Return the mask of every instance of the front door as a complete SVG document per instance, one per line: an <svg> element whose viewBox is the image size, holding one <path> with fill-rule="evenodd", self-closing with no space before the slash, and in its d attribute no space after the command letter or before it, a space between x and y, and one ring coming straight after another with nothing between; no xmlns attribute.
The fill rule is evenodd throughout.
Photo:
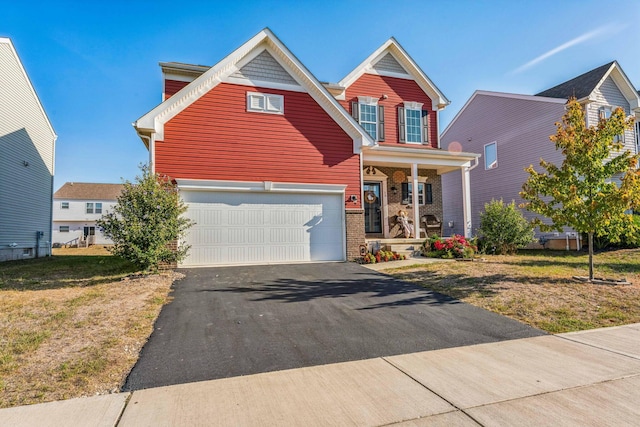
<svg viewBox="0 0 640 427"><path fill-rule="evenodd" d="M364 211L365 233L377 234L382 233L381 208L381 184L378 182L365 182L363 187L364 191Z"/></svg>

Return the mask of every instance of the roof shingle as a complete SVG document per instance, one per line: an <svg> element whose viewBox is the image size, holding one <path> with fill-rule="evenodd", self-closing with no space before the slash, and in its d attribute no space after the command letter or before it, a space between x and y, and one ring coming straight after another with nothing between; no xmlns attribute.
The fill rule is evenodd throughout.
<svg viewBox="0 0 640 427"><path fill-rule="evenodd" d="M574 97L580 99L587 97L591 94L607 72L616 61L611 62L601 66L558 85L537 94L535 95L537 96L569 99L567 98Z"/></svg>
<svg viewBox="0 0 640 427"><path fill-rule="evenodd" d="M105 200L116 200L120 194L124 186L123 184L82 183L67 182L59 189L54 194L54 199L66 199Z"/></svg>

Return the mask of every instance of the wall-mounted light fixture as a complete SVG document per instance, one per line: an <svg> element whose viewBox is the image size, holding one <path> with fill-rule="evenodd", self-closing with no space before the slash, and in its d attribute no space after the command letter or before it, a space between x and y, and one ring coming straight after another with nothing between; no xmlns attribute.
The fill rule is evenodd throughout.
<svg viewBox="0 0 640 427"><path fill-rule="evenodd" d="M393 187L392 185L391 190L394 195L396 195L398 191L396 187L394 185Z"/></svg>
<svg viewBox="0 0 640 427"><path fill-rule="evenodd" d="M24 167L28 167L29 166L29 162L25 160L23 160L23 162L22 162Z"/></svg>
<svg viewBox="0 0 640 427"><path fill-rule="evenodd" d="M355 195L351 195L350 197L351 203L352 201L355 205L357 203L358 199L357 195L353 194Z"/></svg>

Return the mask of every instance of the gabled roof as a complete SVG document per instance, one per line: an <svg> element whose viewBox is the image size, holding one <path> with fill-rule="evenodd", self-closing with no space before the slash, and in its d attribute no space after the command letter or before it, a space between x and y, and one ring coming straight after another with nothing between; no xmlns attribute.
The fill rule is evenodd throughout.
<svg viewBox="0 0 640 427"><path fill-rule="evenodd" d="M527 95L510 93L476 90L447 126L441 135L445 135L447 132L462 115L467 108L471 105L478 96L488 96L500 98L515 99L534 102L543 102L561 104L565 104L567 100L551 97L547 97L536 95Z"/></svg>
<svg viewBox="0 0 640 427"><path fill-rule="evenodd" d="M567 99L574 96L577 99L582 99L587 97L594 91L616 62L614 61L601 66L558 85L537 94L537 96L541 96Z"/></svg>
<svg viewBox="0 0 640 427"><path fill-rule="evenodd" d="M385 75L395 77L405 78L409 77L413 79L432 100L434 109L442 109L451 103L402 47L393 37L388 40L361 63L338 83L342 87L348 87L352 84L361 76L366 73ZM395 71L399 65L406 73ZM378 63L384 64L384 66L375 68Z"/></svg>
<svg viewBox="0 0 640 427"><path fill-rule="evenodd" d="M7 45L12 56L14 57L17 67L19 67L19 72L24 79L30 90L30 92L34 99L42 115L44 120L54 139L54 140L58 138L45 111L39 98L17 53L13 44L9 38L0 37L0 45L5 44Z"/></svg>
<svg viewBox="0 0 640 427"><path fill-rule="evenodd" d="M54 193L54 199L85 200L116 200L125 185L121 184L85 183L66 182L60 189Z"/></svg>
<svg viewBox="0 0 640 427"><path fill-rule="evenodd" d="M354 152L359 152L361 146L374 144L372 139L327 90L267 27L218 63L204 72L171 97L137 120L133 125L144 142L152 137L156 140L164 140L164 125L170 120L206 93L228 79L233 80L232 74L236 73L245 63L261 54L266 50L291 76L297 83L299 87L310 95L354 141Z"/></svg>
<svg viewBox="0 0 640 427"><path fill-rule="evenodd" d="M537 96L542 96L566 99L573 97L579 100L595 101L594 92L609 76L613 80L629 103L632 110L636 111L640 111L640 95L630 81L620 66L616 61L612 61L565 82L537 94Z"/></svg>

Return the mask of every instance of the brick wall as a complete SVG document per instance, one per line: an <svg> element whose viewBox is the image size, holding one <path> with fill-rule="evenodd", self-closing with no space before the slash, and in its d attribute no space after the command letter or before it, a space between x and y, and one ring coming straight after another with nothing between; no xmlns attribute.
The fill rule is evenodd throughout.
<svg viewBox="0 0 640 427"><path fill-rule="evenodd" d="M387 176L388 205L390 238L403 237L402 231L400 227L396 222L395 217L400 210L405 210L408 214L409 218L413 218L413 209L412 205L402 204L402 182L406 183L411 175L411 170L407 168L375 167ZM419 171L419 176L427 177L426 183L432 185L432 189L433 203L420 206L420 217L427 214L431 214L436 216L441 222L443 218L442 187L441 176L437 174L435 170L424 169ZM404 174L404 179L396 181L395 178L401 178L396 172L400 171ZM397 188L397 193L393 195L392 187ZM364 180L368 181L365 175Z"/></svg>
<svg viewBox="0 0 640 427"><path fill-rule="evenodd" d="M347 260L350 261L360 257L360 245L365 244L364 219L364 210L345 210L346 226L346 244Z"/></svg>

